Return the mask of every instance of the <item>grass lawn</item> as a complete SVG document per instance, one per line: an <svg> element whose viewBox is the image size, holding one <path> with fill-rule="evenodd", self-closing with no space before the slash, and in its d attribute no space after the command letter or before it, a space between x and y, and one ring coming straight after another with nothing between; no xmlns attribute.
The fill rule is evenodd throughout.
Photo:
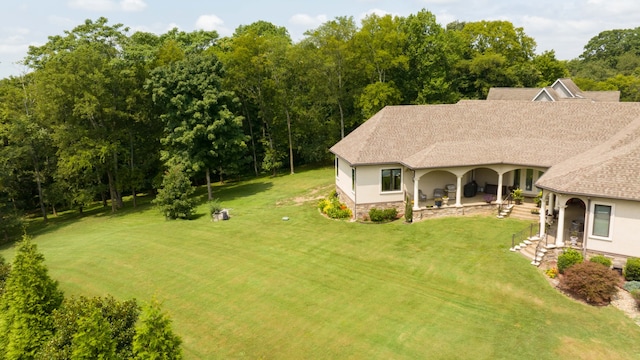
<svg viewBox="0 0 640 360"><path fill-rule="evenodd" d="M623 359L640 358L640 328L614 307L597 308L578 303L558 293L547 282L543 274L520 255L509 252L510 234L525 227L527 223L512 219L499 220L494 217L467 217L436 219L408 225L399 221L382 225L362 224L325 219L316 211L315 202L302 200L330 192L334 180L333 168L303 169L297 174L218 185L213 192L231 211L231 221L210 222L204 204L199 207L198 218L190 221L166 221L147 203L135 209L128 208L114 215L100 208L89 211L83 217L67 214L54 219L45 227L34 225L30 228L52 274L67 295L103 296L109 293L121 299L135 298L143 302L155 295L174 319L175 330L182 336L186 359L244 358L287 359L459 359ZM11 260L14 249L6 245L0 253Z"/></svg>

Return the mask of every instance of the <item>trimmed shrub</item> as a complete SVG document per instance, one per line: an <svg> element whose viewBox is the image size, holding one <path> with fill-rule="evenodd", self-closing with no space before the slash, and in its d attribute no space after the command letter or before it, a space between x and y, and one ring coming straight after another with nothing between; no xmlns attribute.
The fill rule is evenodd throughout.
<svg viewBox="0 0 640 360"><path fill-rule="evenodd" d="M581 253L574 249L568 249L558 256L557 265L559 273L564 274L564 271L570 267L583 261L583 258Z"/></svg>
<svg viewBox="0 0 640 360"><path fill-rule="evenodd" d="M578 298L584 300L588 303L598 305L604 305L609 304L614 294L617 292L617 286L620 280L619 275L614 271L601 264L593 262L584 262L573 265L566 270L565 275L561 279L560 286L571 293Z"/></svg>
<svg viewBox="0 0 640 360"><path fill-rule="evenodd" d="M640 290L640 281L627 281L623 286L623 287L626 291L631 292L635 290Z"/></svg>
<svg viewBox="0 0 640 360"><path fill-rule="evenodd" d="M612 265L612 260L602 255L597 255L590 258L589 261L601 264L605 266L610 268Z"/></svg>
<svg viewBox="0 0 640 360"><path fill-rule="evenodd" d="M397 212L396 208L382 209L373 208L369 210L369 216L372 222L379 222L390 221L395 220L397 217Z"/></svg>
<svg viewBox="0 0 640 360"><path fill-rule="evenodd" d="M412 221L413 211L413 205L411 200L407 197L406 199L405 206L405 215L404 213L405 221L409 223L413 222Z"/></svg>
<svg viewBox="0 0 640 360"><path fill-rule="evenodd" d="M624 276L627 281L640 281L640 258L628 258L624 269Z"/></svg>

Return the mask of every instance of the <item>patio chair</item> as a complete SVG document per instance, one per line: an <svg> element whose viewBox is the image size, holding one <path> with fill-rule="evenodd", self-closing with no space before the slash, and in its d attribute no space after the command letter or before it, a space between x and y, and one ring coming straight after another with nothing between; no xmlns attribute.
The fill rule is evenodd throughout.
<svg viewBox="0 0 640 360"><path fill-rule="evenodd" d="M419 200L421 201L425 201L427 200L427 196L421 191L423 190L419 190Z"/></svg>
<svg viewBox="0 0 640 360"><path fill-rule="evenodd" d="M442 198L445 194L444 190L441 188L437 188L435 189L434 190L434 198Z"/></svg>

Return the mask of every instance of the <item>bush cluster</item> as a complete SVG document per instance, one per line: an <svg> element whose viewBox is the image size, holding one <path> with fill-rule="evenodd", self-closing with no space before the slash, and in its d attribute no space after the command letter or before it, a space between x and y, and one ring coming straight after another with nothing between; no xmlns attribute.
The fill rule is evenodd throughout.
<svg viewBox="0 0 640 360"><path fill-rule="evenodd" d="M591 304L602 305L608 304L617 290L617 286L620 280L618 274L614 271L598 263L588 261L576 264L567 269L564 275L561 279L560 286L571 293L575 296Z"/></svg>
<svg viewBox="0 0 640 360"><path fill-rule="evenodd" d="M319 210L324 214L331 218L336 219L344 219L352 217L352 211L344 204L340 202L336 196L330 196L329 198L325 198L319 201L318 206Z"/></svg>
<svg viewBox="0 0 640 360"><path fill-rule="evenodd" d="M601 264L605 266L610 268L612 265L612 260L602 255L597 255L590 258L589 261Z"/></svg>
<svg viewBox="0 0 640 360"><path fill-rule="evenodd" d="M640 258L628 258L624 270L624 274L625 280L630 281L640 281Z"/></svg>
<svg viewBox="0 0 640 360"><path fill-rule="evenodd" d="M558 256L557 265L559 273L564 274L565 270L574 265L582 262L583 258L581 253L574 249L568 249Z"/></svg>
<svg viewBox="0 0 640 360"><path fill-rule="evenodd" d="M369 218L374 222L378 222L391 221L396 219L398 214L396 208L382 209L373 208L369 210Z"/></svg>

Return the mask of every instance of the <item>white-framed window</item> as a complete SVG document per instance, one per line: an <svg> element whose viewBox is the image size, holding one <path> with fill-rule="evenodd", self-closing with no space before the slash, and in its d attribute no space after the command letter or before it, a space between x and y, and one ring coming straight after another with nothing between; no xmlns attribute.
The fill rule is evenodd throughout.
<svg viewBox="0 0 640 360"><path fill-rule="evenodd" d="M402 177L402 170L399 168L394 168L390 169L381 169L381 192L390 192L401 191Z"/></svg>
<svg viewBox="0 0 640 360"><path fill-rule="evenodd" d="M591 236L596 238L607 239L611 239L612 235L613 224L614 214L614 205L610 204L594 202L591 209L592 215Z"/></svg>
<svg viewBox="0 0 640 360"><path fill-rule="evenodd" d="M339 159L336 155L335 160L335 175L337 179L339 176Z"/></svg>

